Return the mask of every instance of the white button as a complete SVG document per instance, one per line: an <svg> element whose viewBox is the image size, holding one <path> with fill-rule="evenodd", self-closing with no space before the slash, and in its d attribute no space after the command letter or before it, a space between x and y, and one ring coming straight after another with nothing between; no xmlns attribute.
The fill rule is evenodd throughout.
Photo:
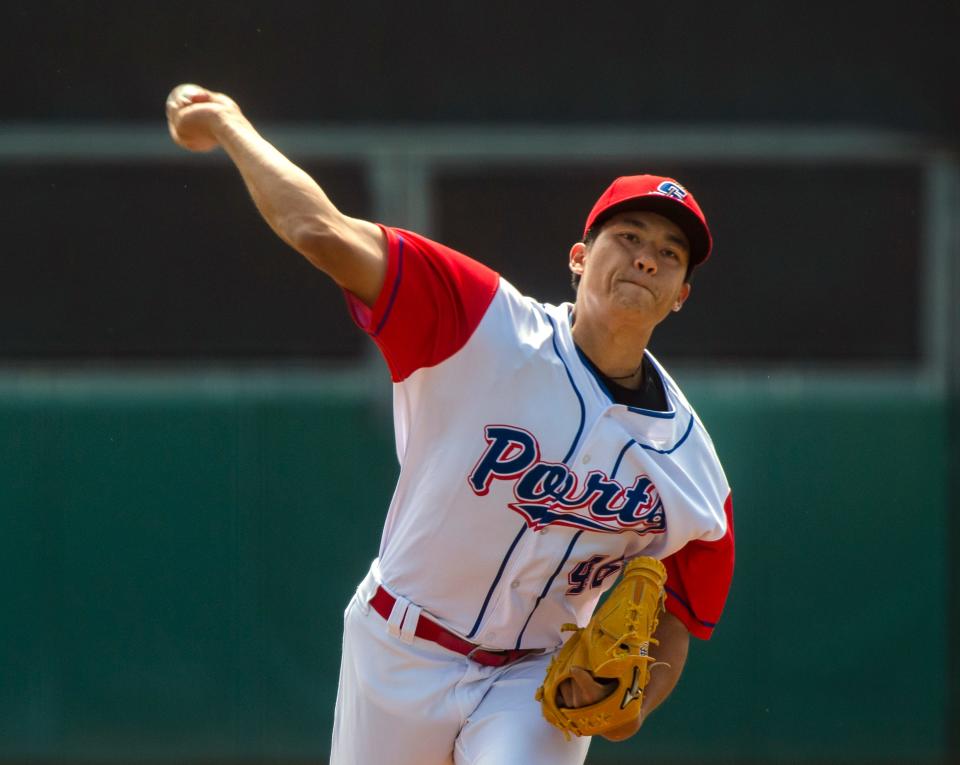
<svg viewBox="0 0 960 765"><path fill-rule="evenodd" d="M518 588L520 584L518 580L513 580L510 585L512 589L516 589Z"/></svg>
<svg viewBox="0 0 960 765"><path fill-rule="evenodd" d="M585 464L589 463L592 456L588 453L583 456L582 461Z"/></svg>

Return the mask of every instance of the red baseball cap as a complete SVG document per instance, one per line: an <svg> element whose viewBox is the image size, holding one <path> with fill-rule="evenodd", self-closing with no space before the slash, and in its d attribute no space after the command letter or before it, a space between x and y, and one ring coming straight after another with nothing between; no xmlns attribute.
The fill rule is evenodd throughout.
<svg viewBox="0 0 960 765"><path fill-rule="evenodd" d="M701 264L709 257L712 246L712 238L704 215L691 193L672 178L648 175L618 177L599 198L587 218L583 236L593 227L619 212L628 209L646 210L660 214L677 224L684 232L690 243L690 263L694 266Z"/></svg>

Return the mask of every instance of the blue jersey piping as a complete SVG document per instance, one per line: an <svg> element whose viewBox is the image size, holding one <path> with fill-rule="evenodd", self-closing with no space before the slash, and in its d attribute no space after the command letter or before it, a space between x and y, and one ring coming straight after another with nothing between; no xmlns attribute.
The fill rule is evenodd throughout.
<svg viewBox="0 0 960 765"><path fill-rule="evenodd" d="M678 602L688 611L695 621L704 626L710 628L714 628L716 623L703 620L696 615L691 606L670 587L665 587L665 591Z"/></svg>
<svg viewBox="0 0 960 765"><path fill-rule="evenodd" d="M506 565L519 541L527 529L526 521L521 527L519 532L511 544L488 591L474 625L470 632L466 635L467 639L473 637L478 630L490 600L504 572Z"/></svg>
<svg viewBox="0 0 960 765"><path fill-rule="evenodd" d="M566 463L575 452L585 426L585 405L584 400L575 383L567 363L560 351L557 342L557 325L544 308L544 314L552 327L552 335L551 339L554 351L563 364L567 376L577 398L580 408L580 422L573 441L562 461ZM474 636L479 628L492 596L498 585L509 559L527 528L526 522L508 549L508 550L490 587L479 612L474 625L470 632L466 637L470 638ZM520 634L521 638L524 630L543 596L541 596L528 617ZM567 554L572 548L572 542ZM550 581L556 576L556 571Z"/></svg>
<svg viewBox="0 0 960 765"><path fill-rule="evenodd" d="M404 238L398 234L398 262L397 273L392 286L392 290L389 298L387 306L376 329L373 333L373 337L379 335L385 324L392 310L398 291L401 280L403 267Z"/></svg>
<svg viewBox="0 0 960 765"><path fill-rule="evenodd" d="M579 538L583 534L583 530L579 530L570 542L560 563L548 580L543 590L539 596L533 608L525 621L516 641L515 648L520 649L522 638L525 631L534 613L543 599L547 596L552 586L554 580L561 570L570 556L575 545Z"/></svg>

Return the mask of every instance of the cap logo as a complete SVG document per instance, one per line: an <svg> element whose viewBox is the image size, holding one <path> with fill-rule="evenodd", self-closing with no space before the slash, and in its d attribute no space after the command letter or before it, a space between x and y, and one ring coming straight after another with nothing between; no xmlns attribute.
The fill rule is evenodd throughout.
<svg viewBox="0 0 960 765"><path fill-rule="evenodd" d="M668 196L672 197L678 200L684 200L688 193L683 187L676 183L671 181L664 181L657 186L656 192Z"/></svg>

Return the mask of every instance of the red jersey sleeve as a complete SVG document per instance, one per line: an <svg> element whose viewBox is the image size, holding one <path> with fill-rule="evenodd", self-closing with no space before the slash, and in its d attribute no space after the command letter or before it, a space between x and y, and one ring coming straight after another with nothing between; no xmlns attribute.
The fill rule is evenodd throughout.
<svg viewBox="0 0 960 765"><path fill-rule="evenodd" d="M418 369L438 364L462 348L481 321L499 286L499 274L461 253L406 230L380 226L387 236L388 262L384 284L374 306L370 309L350 292L344 292L354 322L374 339L386 360L394 382L402 381Z"/></svg>
<svg viewBox="0 0 960 765"><path fill-rule="evenodd" d="M666 609L682 621L693 636L703 639L709 639L722 613L732 579L734 564L734 535L732 505L732 495L728 495L724 505L727 522L726 534L717 541L693 541L663 561L667 571L666 594Z"/></svg>

